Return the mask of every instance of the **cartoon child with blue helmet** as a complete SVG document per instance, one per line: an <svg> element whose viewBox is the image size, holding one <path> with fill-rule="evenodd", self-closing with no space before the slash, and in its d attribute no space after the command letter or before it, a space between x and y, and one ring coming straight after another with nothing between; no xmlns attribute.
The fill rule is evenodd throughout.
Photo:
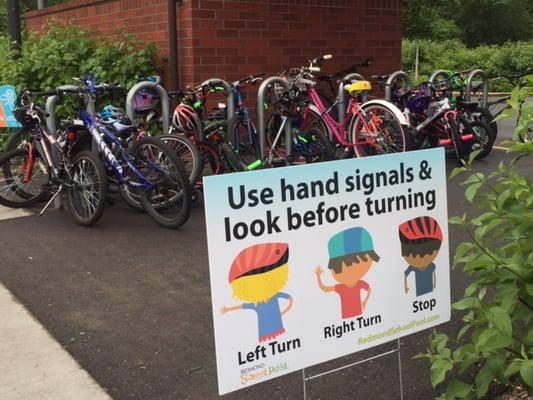
<svg viewBox="0 0 533 400"><path fill-rule="evenodd" d="M328 268L331 272L333 278L339 283L329 286L323 283L321 275L323 271L321 266L316 267L315 272L320 289L325 292L335 292L339 295L341 304L341 315L343 319L356 317L363 314L371 294L370 285L362 279L368 272L374 262L378 262L380 258L375 252L371 236L365 228L355 227L339 232L330 239L328 243L329 259Z"/></svg>

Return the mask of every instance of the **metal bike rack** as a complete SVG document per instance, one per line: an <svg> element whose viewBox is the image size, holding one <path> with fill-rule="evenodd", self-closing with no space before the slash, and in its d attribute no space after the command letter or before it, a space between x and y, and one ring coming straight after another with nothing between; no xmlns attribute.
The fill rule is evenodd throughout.
<svg viewBox="0 0 533 400"><path fill-rule="evenodd" d="M351 73L346 75L339 84L338 90L337 103L338 115L338 119L339 123L343 123L345 118L346 110L345 106L346 102L346 93L344 88L345 86L345 81L360 80L366 80L363 76L357 73Z"/></svg>
<svg viewBox="0 0 533 400"><path fill-rule="evenodd" d="M471 72L468 77L466 86L465 95L465 99L470 102L471 100L471 92L473 79L476 77L480 77L483 82L483 89L481 103L482 107L486 109L488 102L488 97L489 87L487 75L484 71L480 69L476 69Z"/></svg>
<svg viewBox="0 0 533 400"><path fill-rule="evenodd" d="M233 91L231 85L227 82L219 78L212 78L203 82L201 85L221 85L225 88L226 100L227 117L228 121L233 117L235 108Z"/></svg>
<svg viewBox="0 0 533 400"><path fill-rule="evenodd" d="M154 90L158 94L161 103L161 107L163 130L165 134L169 132L170 120L170 113L169 98L166 90L159 84L152 81L141 81L134 85L128 92L126 100L126 113L132 121L135 119L134 102L134 98L136 94L139 90L145 89L149 89Z"/></svg>
<svg viewBox="0 0 533 400"><path fill-rule="evenodd" d="M60 97L59 95L55 95L47 97L45 108L46 112L50 115L46 119L46 124L51 134L56 138L57 129L55 113L55 106ZM89 94L83 93L85 106L87 110L91 115L95 116L95 107L94 100ZM57 88L59 90L78 90L80 86L72 85L64 85Z"/></svg>
<svg viewBox="0 0 533 400"><path fill-rule="evenodd" d="M287 81L277 76L273 76L264 80L259 87L257 97L257 112L258 130L260 153L260 158L263 162L265 154L265 144L266 140L265 131L265 110L264 105L266 92L272 88L274 84L282 85L285 90L289 91L289 85ZM286 141L285 139L286 149L286 154L290 156L292 148L291 124L287 122L285 129Z"/></svg>
<svg viewBox="0 0 533 400"><path fill-rule="evenodd" d="M444 70L440 69L433 72L434 73L430 76L429 81L432 85L433 84L435 83L437 78L439 75L443 75L447 77L446 79L451 79L451 76L448 70Z"/></svg>
<svg viewBox="0 0 533 400"><path fill-rule="evenodd" d="M392 88L395 81L399 79L403 79L406 83L407 91L411 91L413 87L412 81L409 75L405 71L399 70L390 75L386 82L385 91L385 99L390 102L392 98Z"/></svg>

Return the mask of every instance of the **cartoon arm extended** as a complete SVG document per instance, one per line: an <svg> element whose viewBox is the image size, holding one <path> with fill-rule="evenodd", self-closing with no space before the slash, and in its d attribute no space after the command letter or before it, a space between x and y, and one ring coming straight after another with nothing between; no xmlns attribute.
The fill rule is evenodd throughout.
<svg viewBox="0 0 533 400"><path fill-rule="evenodd" d="M436 285L436 275L435 271L433 271L432 276L433 285L433 289L435 289Z"/></svg>
<svg viewBox="0 0 533 400"><path fill-rule="evenodd" d="M330 286L324 285L323 281L322 283L321 275L323 271L321 267L322 266L317 266L315 270L315 272L317 279L318 284L321 290L325 292L331 292L335 290L335 288L334 286Z"/></svg>
<svg viewBox="0 0 533 400"><path fill-rule="evenodd" d="M363 312L366 308L366 305L370 297L371 293L371 289L369 286L367 292L366 297L363 302L362 304Z"/></svg>
<svg viewBox="0 0 533 400"><path fill-rule="evenodd" d="M240 310L243 308L243 304L237 304L239 305L232 306L226 307L228 306L223 305L220 310L221 310L221 313L224 314L231 311L235 311Z"/></svg>
<svg viewBox="0 0 533 400"><path fill-rule="evenodd" d="M293 297L291 296L289 296L289 302L287 306L281 313L282 316L290 310L293 305Z"/></svg>
<svg viewBox="0 0 533 400"><path fill-rule="evenodd" d="M408 293L409 291L407 280L407 274L404 274L404 289L405 293Z"/></svg>

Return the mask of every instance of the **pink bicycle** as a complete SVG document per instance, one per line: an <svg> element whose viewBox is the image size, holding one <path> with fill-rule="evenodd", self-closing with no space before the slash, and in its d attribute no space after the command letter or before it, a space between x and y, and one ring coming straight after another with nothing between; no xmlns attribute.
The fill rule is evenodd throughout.
<svg viewBox="0 0 533 400"><path fill-rule="evenodd" d="M340 122L329 112L338 105L338 99L330 107L326 106L315 88L316 82L313 73L320 71L322 62L332 58L331 54L309 60L309 67L292 69L287 78L291 87L290 98L296 99L296 103L301 105L303 120L302 127L319 127L335 145L335 158L346 158L355 155L359 157L390 153L403 152L410 149L409 123L400 110L393 104L384 100L372 100L361 104L360 98L372 89L369 81L344 82L349 98L349 102L344 120Z"/></svg>

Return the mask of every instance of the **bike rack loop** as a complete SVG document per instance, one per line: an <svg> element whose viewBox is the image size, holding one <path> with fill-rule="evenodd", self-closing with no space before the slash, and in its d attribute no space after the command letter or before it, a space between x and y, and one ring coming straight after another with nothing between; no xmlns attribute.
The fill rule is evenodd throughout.
<svg viewBox="0 0 533 400"><path fill-rule="evenodd" d="M451 79L451 76L449 71L440 69L433 72L434 73L430 76L429 81L432 84L434 84L438 75L443 75L447 77L447 79Z"/></svg>
<svg viewBox="0 0 533 400"><path fill-rule="evenodd" d="M46 119L46 124L51 134L56 138L57 128L55 114L55 106L60 96L55 95L47 97L45 108L46 112L50 115ZM95 114L95 106L94 101L91 96L85 93L84 96L84 100L86 108L89 113L94 116ZM72 85L64 85L57 88L59 90L78 90L80 86Z"/></svg>
<svg viewBox="0 0 533 400"><path fill-rule="evenodd" d="M346 110L345 107L346 93L344 87L344 82L348 80L366 80L361 74L355 73L351 73L346 75L339 84L338 91L337 101L338 119L339 123L343 124L345 117Z"/></svg>
<svg viewBox="0 0 533 400"><path fill-rule="evenodd" d="M481 103L482 107L486 109L488 102L488 93L489 89L488 84L488 79L486 73L480 69L476 69L469 74L467 81L465 95L466 100L469 102L471 101L471 87L474 77L478 76L482 79L483 83L483 91Z"/></svg>
<svg viewBox="0 0 533 400"><path fill-rule="evenodd" d="M258 130L260 153L260 158L263 162L265 154L265 144L266 140L265 133L265 109L264 105L266 92L275 84L281 85L287 92L289 89L289 85L286 80L277 76L273 76L264 80L259 87L257 95L257 112ZM287 155L291 154L292 141L291 134L291 124L287 123L285 128L286 140L286 153Z"/></svg>
<svg viewBox="0 0 533 400"><path fill-rule="evenodd" d="M162 115L163 133L166 134L169 132L170 118L169 102L169 98L166 90L159 84L155 83L151 81L141 81L134 85L128 92L126 100L126 113L133 122L135 117L134 106L134 98L137 92L142 89L151 89L156 91L160 98Z"/></svg>
<svg viewBox="0 0 533 400"><path fill-rule="evenodd" d="M391 74L387 80L385 88L385 98L387 101L391 101L392 97L392 87L394 83L395 80L403 78L403 80L405 80L407 87L407 91L411 91L413 87L412 81L409 75L405 72L401 70L399 70Z"/></svg>
<svg viewBox="0 0 533 400"><path fill-rule="evenodd" d="M226 98L227 117L228 121L233 117L235 108L234 94L231 85L226 81L219 78L212 78L203 82L200 86L209 85L221 85L225 88Z"/></svg>

